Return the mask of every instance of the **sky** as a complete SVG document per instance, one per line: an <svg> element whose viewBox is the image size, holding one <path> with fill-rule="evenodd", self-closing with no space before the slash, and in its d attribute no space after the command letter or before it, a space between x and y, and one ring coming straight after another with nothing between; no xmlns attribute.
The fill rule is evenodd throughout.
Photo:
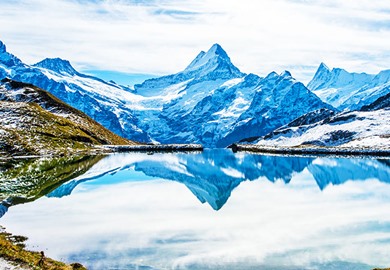
<svg viewBox="0 0 390 270"><path fill-rule="evenodd" d="M377 73L381 70L390 69L390 0L242 0L238 1L216 0L32 0L8 0L1 3L0 16L0 38L7 46L7 50L20 58L26 63L33 64L47 57L59 57L69 60L78 71L100 72L100 74L143 74L164 75L176 73L184 69L201 50L206 51L215 43L221 44L233 62L242 72L264 76L273 71L280 73L288 69L296 79L308 82L322 61L330 67L340 67L352 72Z"/></svg>

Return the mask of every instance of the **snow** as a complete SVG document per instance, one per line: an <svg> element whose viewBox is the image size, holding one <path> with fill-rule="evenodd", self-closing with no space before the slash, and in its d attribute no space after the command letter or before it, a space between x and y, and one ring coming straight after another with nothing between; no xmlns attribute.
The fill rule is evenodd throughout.
<svg viewBox="0 0 390 270"><path fill-rule="evenodd" d="M232 79L225 82L219 87L222 87L230 88L234 86L235 86L244 81L244 78L234 78L236 79Z"/></svg>
<svg viewBox="0 0 390 270"><path fill-rule="evenodd" d="M371 103L381 96L382 96L390 92L390 70L382 71L378 75L374 75L363 73L351 73L339 68L330 69L321 64L312 80L309 82L308 87L311 90L324 101L341 110L346 109L354 110L359 109L363 106Z"/></svg>
<svg viewBox="0 0 390 270"><path fill-rule="evenodd" d="M343 147L354 146L377 146L390 147L390 137L384 138L380 136L390 135L390 110L381 109L381 110L364 112L356 111L342 114L347 118L354 115L356 116L349 121L340 121L336 123L310 125L305 127L290 129L287 134L279 134L267 140L261 140L256 143L257 145L274 146L297 146L307 142L318 141L325 142L330 139L330 134L340 131L354 132L352 141L347 144L342 144ZM339 145L338 141L331 141L326 144L333 145Z"/></svg>
<svg viewBox="0 0 390 270"><path fill-rule="evenodd" d="M245 99L244 98L240 96L241 97L236 98L230 106L224 109L213 114L214 115L219 116L222 118L231 118L236 119L245 111L249 108L250 101Z"/></svg>
<svg viewBox="0 0 390 270"><path fill-rule="evenodd" d="M195 59L185 70L187 72L193 71L198 69L210 62L208 61L214 60L217 56L222 54L222 58L223 57L227 56L225 51L224 53L223 49L218 44L214 44L209 50L207 53L201 52L200 53Z"/></svg>
<svg viewBox="0 0 390 270"><path fill-rule="evenodd" d="M16 265L14 265L2 258L0 258L0 269L5 270L19 270L30 269L28 268Z"/></svg>
<svg viewBox="0 0 390 270"><path fill-rule="evenodd" d="M245 178L244 174L236 169L231 167L227 168L222 167L220 168L222 172L229 176L236 178L240 178L245 179Z"/></svg>
<svg viewBox="0 0 390 270"><path fill-rule="evenodd" d="M390 137L376 136L369 136L371 137L360 138L347 143L343 145L342 146L342 147L347 148L366 148L373 147L381 149L390 149Z"/></svg>
<svg viewBox="0 0 390 270"><path fill-rule="evenodd" d="M4 70L4 72L10 76L13 74L14 74L14 73L13 69L10 68L0 63L0 69Z"/></svg>

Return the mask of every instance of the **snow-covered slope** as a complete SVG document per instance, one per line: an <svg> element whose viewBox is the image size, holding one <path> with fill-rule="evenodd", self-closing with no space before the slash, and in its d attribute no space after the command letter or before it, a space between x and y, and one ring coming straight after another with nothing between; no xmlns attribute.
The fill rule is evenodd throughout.
<svg viewBox="0 0 390 270"><path fill-rule="evenodd" d="M334 68L331 70L323 63L321 63L313 78L309 83L307 87L317 95L324 101L341 110L345 109L354 110L360 109L363 106L371 103L381 96L390 93L390 70L381 71L378 75L372 75L364 73L351 73L339 68Z"/></svg>
<svg viewBox="0 0 390 270"><path fill-rule="evenodd" d="M127 89L114 83L106 82L100 79L77 72L68 61L57 58L51 59L46 59L32 66L26 65L22 61L6 51L5 45L0 40L0 77L7 77L14 80L32 84L50 92L63 101L72 106L82 111L108 129L123 137L145 142L150 142L151 140L145 132L138 128L137 123L138 120L134 117L130 104L139 99Z"/></svg>
<svg viewBox="0 0 390 270"><path fill-rule="evenodd" d="M390 149L390 93L379 98L371 104L364 107L359 111L346 111L339 113L326 110L318 110L302 116L289 124L275 130L262 138L256 142L258 145L277 146L317 145L320 146L331 146L357 148L373 147Z"/></svg>

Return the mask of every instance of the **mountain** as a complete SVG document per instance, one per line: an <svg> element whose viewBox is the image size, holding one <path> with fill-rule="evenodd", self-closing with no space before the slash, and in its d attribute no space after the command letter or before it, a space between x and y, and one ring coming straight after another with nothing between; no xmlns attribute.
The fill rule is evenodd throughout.
<svg viewBox="0 0 390 270"><path fill-rule="evenodd" d="M183 86L192 85L207 81L226 81L231 79L243 77L245 74L241 72L238 68L233 65L228 55L219 44L214 44L207 52L201 51L191 63L187 67L185 70L175 74L147 80L141 84L135 85L135 89L137 93L143 96L158 96L164 94L170 94L171 91L167 91L167 87L179 84L184 82ZM205 88L202 92L206 92Z"/></svg>
<svg viewBox="0 0 390 270"><path fill-rule="evenodd" d="M13 55L7 52L5 44L0 41L0 79L6 77L18 81L32 84L45 90L51 93L59 99L75 108L80 110L104 126L118 135L130 139L146 142L151 142L150 137L137 126L137 119L133 116L132 109L127 105L135 100L129 89L111 82L106 82L98 78L77 72L71 65L69 61L58 58L50 59L46 59L34 65L26 65L19 59Z"/></svg>
<svg viewBox="0 0 390 270"><path fill-rule="evenodd" d="M0 86L0 125L1 149L6 151L6 154L64 154L91 150L93 145L110 144L134 144L134 142L124 139L106 129L83 113L75 109L64 103L49 93L33 85L19 82L8 79L2 79Z"/></svg>
<svg viewBox="0 0 390 270"><path fill-rule="evenodd" d="M283 72L280 76L273 72L260 82L248 109L239 116L237 120L233 125L233 129L222 141L221 145L227 145L239 141L244 138L261 136L289 122L302 115L311 111L324 108L329 109L335 109L323 102L314 94L310 91L301 83L296 81L289 72Z"/></svg>
<svg viewBox="0 0 390 270"><path fill-rule="evenodd" d="M121 136L143 142L178 143L200 143L207 147L224 147L247 136L261 136L291 121L295 118L310 111L323 108L331 108L308 90L303 84L298 82L286 71L279 75L274 72L263 78L253 74L242 73L231 61L228 55L219 44L214 44L207 52L201 51L184 70L175 74L147 80L131 89L77 72L68 61L57 58L44 60L32 66L26 65L6 51L5 46L2 42L1 59L9 59L0 63L0 75L36 85L48 91L63 101L82 111L110 130Z"/></svg>
<svg viewBox="0 0 390 270"><path fill-rule="evenodd" d="M339 113L329 110L319 110L311 112L302 116L290 123L277 129L263 137L254 143L261 145L276 146L291 146L306 145L331 146L353 148L371 148L373 147L385 149L390 149L390 93L380 97L372 103L362 107L361 111L344 111Z"/></svg>
<svg viewBox="0 0 390 270"><path fill-rule="evenodd" d="M141 129L146 131L151 137L160 142L165 143L177 142L182 143L198 142L208 147L226 147L232 143L248 136L260 136L278 127L311 110L331 107L323 102L306 88L303 84L298 82L286 71L279 75L272 71L265 79L253 74L244 74L231 63L230 59L220 45L215 44L206 52L201 51L185 70L176 74L148 80L139 85L135 85L135 90L137 94L147 97L154 101L159 100L159 105L149 103L149 108L155 108L146 112L136 112L137 118L145 120L139 122Z"/></svg>
<svg viewBox="0 0 390 270"><path fill-rule="evenodd" d="M341 110L347 109L350 110L358 110L374 101L381 96L390 93L390 70L385 70L376 75L372 75L364 73L350 73L343 69L338 68L334 68L331 70L323 63L321 63L313 78L307 86L311 90L325 102Z"/></svg>
<svg viewBox="0 0 390 270"><path fill-rule="evenodd" d="M82 75L76 71L71 65L69 61L60 59L61 58L55 58L53 59L47 58L33 65L34 67L38 67L47 69L55 72L62 75L67 76Z"/></svg>

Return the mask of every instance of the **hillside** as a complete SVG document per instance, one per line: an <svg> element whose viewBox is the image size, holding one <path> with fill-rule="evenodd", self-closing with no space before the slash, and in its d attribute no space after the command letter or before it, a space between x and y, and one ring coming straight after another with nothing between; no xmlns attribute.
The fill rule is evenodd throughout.
<svg viewBox="0 0 390 270"><path fill-rule="evenodd" d="M307 146L334 147L348 149L371 149L390 150L390 109L389 105L390 95L387 94L380 97L372 103L365 106L360 111L345 111L338 113L327 110L318 110L302 116L290 123L277 129L254 142L255 144L265 146L285 146L289 147L294 146Z"/></svg>
<svg viewBox="0 0 390 270"><path fill-rule="evenodd" d="M95 145L118 144L134 144L136 143L122 138L116 135L99 124L83 113L67 105L49 93L41 89L30 84L22 83L7 79L2 79L0 86L0 129L1 145L0 149L1 155L37 155L60 154L67 154L79 152L87 152L93 150Z"/></svg>

